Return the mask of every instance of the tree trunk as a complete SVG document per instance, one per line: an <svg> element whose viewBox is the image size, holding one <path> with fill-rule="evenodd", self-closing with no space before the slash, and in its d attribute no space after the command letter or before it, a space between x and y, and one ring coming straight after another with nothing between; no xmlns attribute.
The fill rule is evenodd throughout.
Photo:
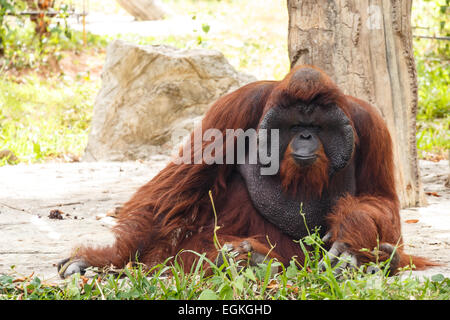
<svg viewBox="0 0 450 320"><path fill-rule="evenodd" d="M417 78L412 47L412 35L410 23L412 0L288 0L289 24L288 44L291 67L302 64L316 65L325 71L345 93L365 100L378 108L386 121L394 143L394 156L396 167L397 190L403 207L423 204L425 199L420 181L417 161L416 138Z"/></svg>
<svg viewBox="0 0 450 320"><path fill-rule="evenodd" d="M166 14L159 1L155 0L116 0L122 8L123 8L130 14L138 20L156 20L163 19Z"/></svg>

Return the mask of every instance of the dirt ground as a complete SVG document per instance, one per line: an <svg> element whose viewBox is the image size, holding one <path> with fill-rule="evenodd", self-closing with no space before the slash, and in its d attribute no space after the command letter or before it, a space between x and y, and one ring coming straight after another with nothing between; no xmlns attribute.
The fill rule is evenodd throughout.
<svg viewBox="0 0 450 320"><path fill-rule="evenodd" d="M127 200L137 188L154 176L168 162L165 156L157 156L150 162L103 163L51 163L0 167L0 176L3 182L0 186L0 274L13 274L19 276L35 275L46 281L60 281L56 273L55 264L61 259L67 257L71 249L79 243L109 244L113 239L110 229L115 219L106 214ZM428 205L424 207L406 209L401 211L403 234L407 252L426 257L443 265L424 271L415 271L414 275L429 276L441 273L450 278L450 189L444 186L449 173L449 162L444 160L439 162L420 161L424 187L427 194ZM59 210L63 219L50 219L49 215L52 210Z"/></svg>

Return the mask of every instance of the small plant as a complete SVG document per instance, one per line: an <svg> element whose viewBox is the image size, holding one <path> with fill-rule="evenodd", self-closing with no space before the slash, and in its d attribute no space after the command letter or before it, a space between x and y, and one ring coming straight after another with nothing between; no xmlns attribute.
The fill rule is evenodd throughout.
<svg viewBox="0 0 450 320"><path fill-rule="evenodd" d="M335 267L326 262L324 269L319 266L323 255L322 245L319 233L316 231L298 242L305 255L305 261L301 265L294 257L287 266L273 260L254 266L243 267L237 260L229 259L220 267L200 253L188 251L198 256L197 262L193 265L189 272L185 272L180 257L183 252L149 269L140 263L135 263L113 273L95 275L89 278L76 274L65 280L62 285L49 284L33 276L16 278L5 275L0 275L0 299L19 299L40 300L44 299L85 300L113 300L118 299L135 300L172 299L195 300L216 300L245 299L250 300L273 299L277 300L368 299L439 299L446 300L450 299L450 279L439 274L429 278L415 278L405 270L403 275L387 277L385 267L389 261L369 264L376 267L377 272L371 274L365 273L365 267L346 269L337 276L335 271L339 268L339 262ZM274 265L279 270L274 273Z"/></svg>

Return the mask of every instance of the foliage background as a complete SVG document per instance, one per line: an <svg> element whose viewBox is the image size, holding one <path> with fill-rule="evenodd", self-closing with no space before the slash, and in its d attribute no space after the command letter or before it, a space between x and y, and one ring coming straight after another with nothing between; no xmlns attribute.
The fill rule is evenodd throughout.
<svg viewBox="0 0 450 320"><path fill-rule="evenodd" d="M100 71L107 43L116 37L143 44L167 44L182 48L202 47L221 50L234 67L254 75L260 79L281 79L289 70L287 51L287 11L284 0L250 0L246 1L228 0L163 0L174 15L182 15L192 20L192 31L181 35L160 33L154 36L142 36L131 33L111 36L87 34L87 45L83 45L82 33L68 27L69 4L74 4L79 12L81 1L56 1L57 8L62 12L58 18L50 21L48 34L41 38L35 34L33 23L24 16L18 19L5 14L21 11L25 8L23 1L0 0L0 36L2 40L0 48L0 150L10 150L15 158L0 158L0 165L21 162L27 163L61 159L65 161L78 160L85 149L94 100L100 85ZM450 100L448 92L450 78L449 55L449 41L415 38L414 45L419 85L419 107L417 119L417 142L420 157L430 159L448 158L450 120L449 116ZM444 36L450 36L449 12L449 0L417 1L413 2L412 23L415 27L414 34ZM89 5L89 16L104 15L127 15L115 1L101 0L90 0Z"/></svg>

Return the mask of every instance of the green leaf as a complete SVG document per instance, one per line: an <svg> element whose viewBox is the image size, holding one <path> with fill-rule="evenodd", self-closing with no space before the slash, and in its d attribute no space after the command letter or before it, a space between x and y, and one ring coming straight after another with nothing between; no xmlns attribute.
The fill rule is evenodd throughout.
<svg viewBox="0 0 450 320"><path fill-rule="evenodd" d="M240 292L244 289L244 286L245 278L241 276L239 276L234 282L234 284L237 290Z"/></svg>
<svg viewBox="0 0 450 320"><path fill-rule="evenodd" d="M42 156L41 147L39 143L37 142L33 142L33 150L36 155L37 158L41 158Z"/></svg>
<svg viewBox="0 0 450 320"><path fill-rule="evenodd" d="M444 275L440 274L435 274L437 275L433 275L431 278L431 280L437 282L441 282L445 279Z"/></svg>
<svg viewBox="0 0 450 320"><path fill-rule="evenodd" d="M224 285L222 289L221 289L219 294L222 299L227 300L232 300L233 298L233 290L229 284L225 284L227 285Z"/></svg>
<svg viewBox="0 0 450 320"><path fill-rule="evenodd" d="M206 33L208 33L210 29L210 26L207 24L202 24L202 30Z"/></svg>
<svg viewBox="0 0 450 320"><path fill-rule="evenodd" d="M296 266L294 261L292 260L290 263L290 264L286 271L286 277L291 278L296 276L298 272L298 268Z"/></svg>
<svg viewBox="0 0 450 320"><path fill-rule="evenodd" d="M215 292L210 289L205 289L200 295L198 298L200 300L218 300L218 297Z"/></svg>
<svg viewBox="0 0 450 320"><path fill-rule="evenodd" d="M251 280L256 282L256 277L252 269L251 268L247 268L244 273L245 277Z"/></svg>

